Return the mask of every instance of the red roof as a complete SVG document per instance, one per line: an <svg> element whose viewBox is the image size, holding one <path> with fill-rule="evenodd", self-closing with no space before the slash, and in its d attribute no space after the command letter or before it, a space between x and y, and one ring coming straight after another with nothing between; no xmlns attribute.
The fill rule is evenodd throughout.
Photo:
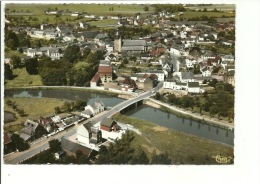
<svg viewBox="0 0 260 184"><path fill-rule="evenodd" d="M100 77L99 76L97 72L95 75L91 80L91 82L97 82L98 81Z"/></svg>
<svg viewBox="0 0 260 184"><path fill-rule="evenodd" d="M9 135L7 134L9 133L4 133L4 144L7 144L12 142L12 141Z"/></svg>
<svg viewBox="0 0 260 184"><path fill-rule="evenodd" d="M98 71L98 73L107 74L112 74L112 66L99 66Z"/></svg>

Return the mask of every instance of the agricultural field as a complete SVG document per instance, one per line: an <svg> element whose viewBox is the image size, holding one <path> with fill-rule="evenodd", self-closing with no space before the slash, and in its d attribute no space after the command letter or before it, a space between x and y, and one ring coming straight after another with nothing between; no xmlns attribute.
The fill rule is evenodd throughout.
<svg viewBox="0 0 260 184"><path fill-rule="evenodd" d="M203 6L205 5L201 6L203 5L199 6L187 6L185 7L193 10L197 10L196 11L200 9L203 10L205 8L207 8L207 10L213 10L215 7L217 10L224 11L231 11L235 10L235 5L231 4L214 4L210 5L207 5Z"/></svg>
<svg viewBox="0 0 260 184"><path fill-rule="evenodd" d="M31 13L35 15L40 15L44 14L44 11L53 10L61 10L65 11L78 12L99 15L115 15L119 14L124 15L133 15L137 13L144 13L144 5L130 4L68 4L65 3L61 4L7 4L6 7L7 9L10 13L15 11L20 13L22 12L27 13ZM152 7L148 5L150 10L146 12L150 12L154 9Z"/></svg>
<svg viewBox="0 0 260 184"><path fill-rule="evenodd" d="M224 17L233 17L236 15L232 12L222 12L224 13L220 12L200 12L188 11L183 13L183 18L189 19L190 18L205 16L210 17L215 17L219 18Z"/></svg>

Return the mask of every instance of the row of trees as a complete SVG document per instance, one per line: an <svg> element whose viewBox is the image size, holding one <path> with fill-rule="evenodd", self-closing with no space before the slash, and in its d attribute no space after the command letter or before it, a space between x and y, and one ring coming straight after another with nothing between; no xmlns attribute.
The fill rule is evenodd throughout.
<svg viewBox="0 0 260 184"><path fill-rule="evenodd" d="M181 12L185 12L186 10L182 5L178 5L166 4L156 4L155 6L154 4L155 10L153 11L158 12L166 11L172 13Z"/></svg>

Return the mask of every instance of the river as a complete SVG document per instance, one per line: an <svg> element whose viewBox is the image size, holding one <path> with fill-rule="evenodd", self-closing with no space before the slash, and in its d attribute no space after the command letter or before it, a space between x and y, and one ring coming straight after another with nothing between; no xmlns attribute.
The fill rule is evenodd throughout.
<svg viewBox="0 0 260 184"><path fill-rule="evenodd" d="M229 145L234 146L234 132L221 128L212 126L207 124L200 123L196 121L180 117L179 116L162 111L159 109L145 105L143 105L126 113L125 115L136 118L148 121L158 125L163 126L175 130L212 140ZM102 101L105 105L111 107L123 101L122 99L99 93L90 92L75 90L39 90L40 89L35 90L31 89L27 90L22 89L20 90L5 90L5 97L20 97L41 98L45 97L49 98L53 98L73 100L81 99L82 100L86 100L88 104L90 104L98 100Z"/></svg>

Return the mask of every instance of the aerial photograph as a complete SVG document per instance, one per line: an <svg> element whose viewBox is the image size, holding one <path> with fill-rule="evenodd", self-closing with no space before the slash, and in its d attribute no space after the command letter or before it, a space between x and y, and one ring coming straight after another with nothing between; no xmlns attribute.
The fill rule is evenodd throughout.
<svg viewBox="0 0 260 184"><path fill-rule="evenodd" d="M235 156L234 152L235 126L234 110L235 100L235 92L236 4L169 4L77 3L42 3L38 2L24 3L5 2L2 35L3 52L1 67L3 71L2 87L3 93L2 123L3 133L2 149L4 165L71 165L235 165Z"/></svg>

